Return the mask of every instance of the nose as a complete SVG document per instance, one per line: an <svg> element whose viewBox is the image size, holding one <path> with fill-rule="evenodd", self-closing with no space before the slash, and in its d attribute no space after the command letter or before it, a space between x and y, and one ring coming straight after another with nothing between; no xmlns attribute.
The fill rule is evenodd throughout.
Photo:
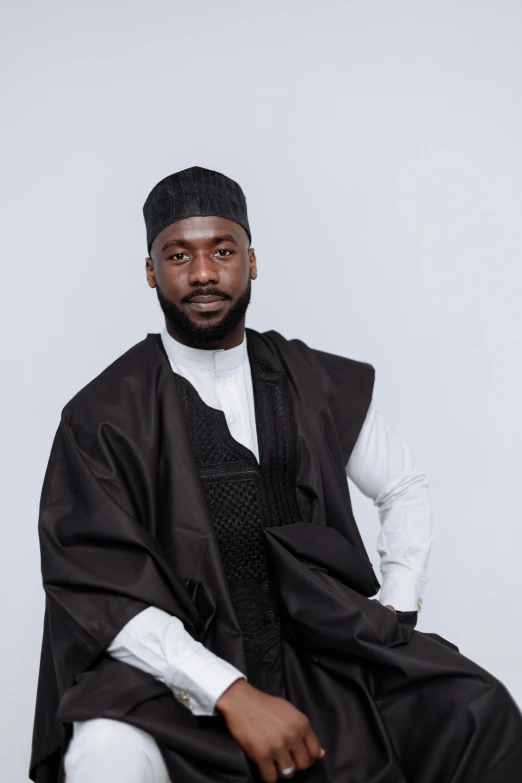
<svg viewBox="0 0 522 783"><path fill-rule="evenodd" d="M218 267L213 258L202 252L194 255L191 264L189 275L189 283L194 286L201 285L207 285L210 283L217 283L219 279Z"/></svg>

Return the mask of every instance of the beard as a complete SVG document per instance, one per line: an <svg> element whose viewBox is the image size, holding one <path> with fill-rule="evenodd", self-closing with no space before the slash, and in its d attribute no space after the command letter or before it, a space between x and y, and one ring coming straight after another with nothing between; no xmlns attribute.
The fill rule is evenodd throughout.
<svg viewBox="0 0 522 783"><path fill-rule="evenodd" d="M196 347L209 345L220 342L236 329L245 315L250 302L251 294L251 279L249 279L245 290L219 321L206 325L193 322L185 311L181 309L165 295L156 282L156 289L158 300L168 325L176 332L183 336L187 343ZM220 290L208 288L191 292L189 297L207 294L224 295ZM208 319L215 318L214 313L208 313Z"/></svg>

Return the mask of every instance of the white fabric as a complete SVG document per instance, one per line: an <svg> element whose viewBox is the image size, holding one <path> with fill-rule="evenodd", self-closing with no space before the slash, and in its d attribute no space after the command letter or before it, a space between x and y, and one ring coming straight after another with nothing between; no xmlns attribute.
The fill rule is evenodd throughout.
<svg viewBox="0 0 522 783"><path fill-rule="evenodd" d="M403 611L421 609L421 599L428 576L427 568L429 551L433 540L433 523L426 476L416 469L409 449L382 417L372 400L361 431L347 465L347 475L366 496L372 499L378 510L381 524L377 545L381 560L382 585L380 595L380 601Z"/></svg>
<svg viewBox="0 0 522 783"><path fill-rule="evenodd" d="M259 461L252 380L247 350L246 337L239 346L228 349L206 350L184 345L173 339L165 329L162 338L173 371L184 377L193 384L203 401L209 406L223 411L232 436L253 452Z"/></svg>
<svg viewBox="0 0 522 783"><path fill-rule="evenodd" d="M73 724L73 735L64 759L65 778L67 783L169 783L169 776L163 758L155 741L149 734L129 724L107 719L96 719Z"/></svg>
<svg viewBox="0 0 522 783"><path fill-rule="evenodd" d="M420 609L422 592L427 579L428 555L433 538L432 521L426 476L415 468L409 449L381 416L372 400L360 434L346 467L347 475L377 507L381 524L378 547L381 558L382 585L380 601L403 611ZM186 632L181 621L151 606L130 621L107 649L112 656L153 674L171 687L175 695L197 715L214 715L216 699L242 674L198 643ZM253 452L259 460L252 382L245 338L240 345L231 349L207 350L186 346L173 339L165 329L162 338L172 369L192 383L206 404L223 411L232 436Z"/></svg>
<svg viewBox="0 0 522 783"><path fill-rule="evenodd" d="M241 671L211 652L188 633L179 619L155 607L148 607L133 618L120 632L108 648L108 652L115 658L135 666L153 675L173 690L175 696L195 714L200 716L216 714L215 703L221 694L236 680L244 677Z"/></svg>

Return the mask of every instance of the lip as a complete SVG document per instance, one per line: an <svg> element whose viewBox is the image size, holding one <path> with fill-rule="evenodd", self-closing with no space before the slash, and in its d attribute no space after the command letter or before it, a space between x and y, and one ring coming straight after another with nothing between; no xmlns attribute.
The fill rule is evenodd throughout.
<svg viewBox="0 0 522 783"><path fill-rule="evenodd" d="M193 309L199 312L210 312L219 310L225 302L225 297L210 296L198 296L188 302L189 306Z"/></svg>

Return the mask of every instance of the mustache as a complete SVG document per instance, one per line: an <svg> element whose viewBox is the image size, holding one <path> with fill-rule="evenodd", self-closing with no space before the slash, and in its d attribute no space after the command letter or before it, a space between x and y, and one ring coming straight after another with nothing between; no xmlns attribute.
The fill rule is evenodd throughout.
<svg viewBox="0 0 522 783"><path fill-rule="evenodd" d="M230 295L216 288L212 287L209 287L204 289L202 288L195 289L181 299L182 303L190 302L194 297L199 296L218 296L228 300L233 299Z"/></svg>

